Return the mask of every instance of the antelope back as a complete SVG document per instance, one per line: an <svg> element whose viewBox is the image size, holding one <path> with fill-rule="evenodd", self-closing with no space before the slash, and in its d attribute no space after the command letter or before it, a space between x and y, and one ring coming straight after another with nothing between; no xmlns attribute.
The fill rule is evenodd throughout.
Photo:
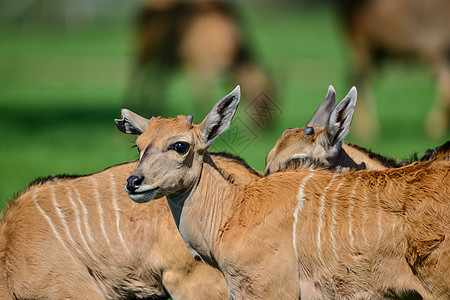
<svg viewBox="0 0 450 300"><path fill-rule="evenodd" d="M439 146L433 150L427 150L423 157L420 159L421 161L436 160L450 160L450 141L447 141L447 142L440 146Z"/></svg>
<svg viewBox="0 0 450 300"><path fill-rule="evenodd" d="M218 153L211 153L211 156L215 165L217 165L225 177L231 182L238 185L243 185L250 182L260 179L264 175L262 173L248 165L242 158L223 152Z"/></svg>

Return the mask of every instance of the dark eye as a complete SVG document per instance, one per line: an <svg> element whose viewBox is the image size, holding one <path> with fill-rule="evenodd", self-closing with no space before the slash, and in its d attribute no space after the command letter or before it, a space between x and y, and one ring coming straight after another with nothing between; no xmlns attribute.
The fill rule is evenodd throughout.
<svg viewBox="0 0 450 300"><path fill-rule="evenodd" d="M189 143L183 141L179 141L173 144L173 150L180 154L184 154L188 151L190 146Z"/></svg>
<svg viewBox="0 0 450 300"><path fill-rule="evenodd" d="M304 134L309 136L314 134L314 128L312 127L306 127L303 131Z"/></svg>

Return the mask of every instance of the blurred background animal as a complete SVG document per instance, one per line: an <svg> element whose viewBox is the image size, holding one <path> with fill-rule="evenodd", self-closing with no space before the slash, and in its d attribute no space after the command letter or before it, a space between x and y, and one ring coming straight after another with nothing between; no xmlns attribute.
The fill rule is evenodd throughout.
<svg viewBox="0 0 450 300"><path fill-rule="evenodd" d="M432 69L436 85L436 99L426 118L425 127L429 136L439 138L448 132L450 115L450 0L430 0L426 1L414 0L342 0L339 2L346 33L349 39L352 52L352 65L351 84L356 85L359 91L359 103L356 110L352 132L356 134L359 139L368 140L377 136L379 128L375 105L371 96L369 78L374 68L379 66L382 59L387 57L404 58L425 61ZM431 99L422 99L427 102Z"/></svg>
<svg viewBox="0 0 450 300"><path fill-rule="evenodd" d="M164 115L167 109L167 89L178 69L185 71L193 97L196 113L207 113L202 108L209 99L214 99L211 94L215 85L225 79L229 86L233 86L239 83L243 88L246 100L252 102L251 112L253 124L264 129L270 120L271 103L269 100L273 92L268 78L258 63L253 53L242 23L232 2L226 1L205 0L187 1L158 1L144 1L140 7L136 24L135 60L129 92L126 98L126 107L156 115Z"/></svg>

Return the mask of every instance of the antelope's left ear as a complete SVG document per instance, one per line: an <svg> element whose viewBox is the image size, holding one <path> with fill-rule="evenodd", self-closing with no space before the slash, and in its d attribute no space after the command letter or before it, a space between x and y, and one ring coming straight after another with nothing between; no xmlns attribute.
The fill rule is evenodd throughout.
<svg viewBox="0 0 450 300"><path fill-rule="evenodd" d="M240 86L237 86L232 92L224 97L219 101L205 118L199 126L199 129L204 139L205 144L199 147L203 149L207 149L212 143L215 138L227 130L230 126L231 121L236 112L238 106L240 101Z"/></svg>
<svg viewBox="0 0 450 300"><path fill-rule="evenodd" d="M146 131L148 127L148 119L145 118L131 111L126 109L122 109L121 112L122 119L116 119L114 120L118 129L122 132L128 134L139 135Z"/></svg>
<svg viewBox="0 0 450 300"><path fill-rule="evenodd" d="M325 128L329 119L329 118L333 111L336 105L336 93L334 87L330 84L327 94L325 98L318 108L313 116L310 120L307 125L309 127L313 127L315 126Z"/></svg>
<svg viewBox="0 0 450 300"><path fill-rule="evenodd" d="M338 145L342 142L346 135L348 134L354 111L357 99L357 92L356 87L352 87L348 94L345 97L335 108L331 114L327 126L327 132L331 145L334 147Z"/></svg>

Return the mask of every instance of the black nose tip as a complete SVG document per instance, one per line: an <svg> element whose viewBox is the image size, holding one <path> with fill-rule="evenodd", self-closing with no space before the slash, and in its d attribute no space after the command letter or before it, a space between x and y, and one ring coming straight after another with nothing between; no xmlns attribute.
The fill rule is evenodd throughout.
<svg viewBox="0 0 450 300"><path fill-rule="evenodd" d="M127 184L126 186L129 191L133 193L140 187L143 181L144 177L137 176L135 175L131 175L127 180Z"/></svg>

